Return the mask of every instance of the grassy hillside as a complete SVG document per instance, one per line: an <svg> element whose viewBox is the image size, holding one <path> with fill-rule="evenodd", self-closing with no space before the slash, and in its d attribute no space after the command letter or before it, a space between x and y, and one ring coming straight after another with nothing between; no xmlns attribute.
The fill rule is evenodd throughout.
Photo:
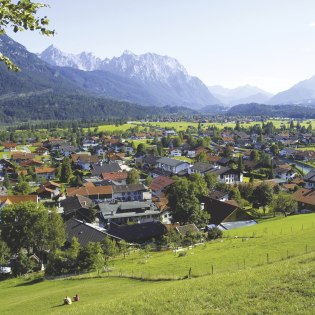
<svg viewBox="0 0 315 315"><path fill-rule="evenodd" d="M311 253L273 264L248 269L241 271L220 274L193 279L177 281L161 282L151 282L123 279L100 278L96 279L43 281L38 283L33 283L26 279L11 280L0 283L0 311L2 315L11 314L138 314L296 314L315 314L315 254ZM71 296L77 293L81 294L81 301L68 306L62 306L63 297L67 294Z"/></svg>
<svg viewBox="0 0 315 315"><path fill-rule="evenodd" d="M259 224L249 227L228 231L224 233L224 239L215 241L186 250L187 255L183 257L170 251L150 253L150 257L146 259L143 254L136 252L126 257L126 259L116 259L111 262L112 274L141 277L157 279L162 278L179 278L186 275L191 267L192 269L192 275L199 276L209 274L214 270L214 273L232 271L251 266L251 267L281 260L291 256L299 255L309 251L315 251L315 214L308 215L292 216Z"/></svg>
<svg viewBox="0 0 315 315"><path fill-rule="evenodd" d="M0 282L0 314L162 314L311 314L315 314L315 214L289 217L262 223L251 227L234 230L226 233L223 241L217 241L191 249L185 257L179 257L171 252L152 253L145 264L145 258L137 252L130 255L125 259L118 258L112 261L113 274L128 273L141 274L145 277L156 278L166 275L170 278L187 275L188 269L192 267L192 279L172 281L143 281L103 275L99 278L92 274L88 277L63 280L43 280L39 278L26 277ZM77 293L81 294L81 301L68 306L62 306L63 297L67 295L72 296ZM215 268L212 275L212 264Z"/></svg>

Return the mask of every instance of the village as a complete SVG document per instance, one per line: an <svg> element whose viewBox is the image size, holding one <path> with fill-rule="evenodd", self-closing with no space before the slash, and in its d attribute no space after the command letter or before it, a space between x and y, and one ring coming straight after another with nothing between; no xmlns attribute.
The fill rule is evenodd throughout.
<svg viewBox="0 0 315 315"><path fill-rule="evenodd" d="M1 174L0 213L4 213L6 208L26 203L41 204L50 211L54 210L64 223L66 242L58 247L65 251L71 249L74 241L83 248L92 243L104 243L104 238L117 245L120 250L135 246L155 248L175 248L221 237L223 231L256 224L266 218L315 212L315 168L311 165L315 158L315 137L312 132L311 122L303 125L299 122L288 121L277 129L271 120L247 126L236 120L221 129L204 121L193 122L184 130L156 126L158 123L141 122L111 133L100 131L98 127L82 129L76 128L60 131L54 129L43 132L33 129L33 136L22 138L20 131L1 132L2 139L0 167ZM49 249L43 250L37 245L26 252L43 269L49 262ZM12 221L2 215L1 222L3 240L13 236L8 228ZM2 270L10 270L10 261L17 256L23 245L15 251L10 248L11 255ZM70 273L73 269L50 267L48 274ZM172 122L177 127L182 122ZM108 257L115 255L109 252Z"/></svg>

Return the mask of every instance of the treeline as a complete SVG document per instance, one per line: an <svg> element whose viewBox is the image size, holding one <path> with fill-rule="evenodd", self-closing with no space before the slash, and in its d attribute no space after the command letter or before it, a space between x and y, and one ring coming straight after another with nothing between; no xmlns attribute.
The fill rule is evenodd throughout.
<svg viewBox="0 0 315 315"><path fill-rule="evenodd" d="M227 111L227 115L234 116L238 115L247 116L255 116L276 117L302 118L309 118L307 119L315 118L315 108L311 107L294 105L265 105L253 103L251 104L243 104L234 106Z"/></svg>
<svg viewBox="0 0 315 315"><path fill-rule="evenodd" d="M192 115L195 111L182 107L173 107L167 106L163 107L149 106L143 106L122 101L118 101L113 99L89 96L81 94L73 95L68 95L52 93L48 93L41 95L32 95L28 97L24 97L0 100L0 122L4 123L25 122L30 120L51 121L57 120L61 121L78 120L85 121L102 120L111 121L119 119L122 120L161 117L172 114Z"/></svg>

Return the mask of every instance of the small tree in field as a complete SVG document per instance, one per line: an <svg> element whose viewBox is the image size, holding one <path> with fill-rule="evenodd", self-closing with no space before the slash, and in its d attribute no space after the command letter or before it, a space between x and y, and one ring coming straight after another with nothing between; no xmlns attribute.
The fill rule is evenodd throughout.
<svg viewBox="0 0 315 315"><path fill-rule="evenodd" d="M122 255L123 253L124 258L124 260L128 251L128 245L126 241L125 240L121 240L123 241L120 241L119 246L119 251Z"/></svg>
<svg viewBox="0 0 315 315"><path fill-rule="evenodd" d="M271 207L275 215L276 212L280 212L284 214L286 216L287 213L292 213L296 211L297 209L297 202L294 200L293 200L292 196L285 193L280 193L274 197L272 203L271 202Z"/></svg>
<svg viewBox="0 0 315 315"><path fill-rule="evenodd" d="M265 213L265 207L271 203L273 198L273 192L272 188L266 183L264 182L262 183L254 189L252 196L252 200L255 206L259 206L263 207L264 215Z"/></svg>
<svg viewBox="0 0 315 315"><path fill-rule="evenodd" d="M105 259L105 265L108 266L109 259L117 254L117 246L115 241L110 238L111 237L106 236L103 241L102 244L103 252Z"/></svg>

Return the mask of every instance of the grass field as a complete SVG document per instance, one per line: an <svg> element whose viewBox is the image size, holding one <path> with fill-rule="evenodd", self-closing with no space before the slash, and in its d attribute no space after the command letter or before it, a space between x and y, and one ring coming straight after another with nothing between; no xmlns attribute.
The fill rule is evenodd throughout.
<svg viewBox="0 0 315 315"><path fill-rule="evenodd" d="M194 160L185 156L176 156L171 158L178 160L185 161L192 164L194 163Z"/></svg>
<svg viewBox="0 0 315 315"><path fill-rule="evenodd" d="M0 282L0 314L128 314L307 314L315 314L315 214L273 219L248 228L236 229L226 233L223 242L217 241L191 249L186 257L179 257L170 252L153 253L146 264L137 252L128 256L125 260L120 258L113 261L116 271L121 267L127 270L134 269L136 265L144 277L155 274L176 275L186 276L189 268L192 267L192 279L172 281L145 281L109 276L77 278L62 280L42 280L42 278L23 277ZM77 293L81 294L81 301L68 306L62 306L64 295L72 296ZM267 262L267 252L270 256ZM212 275L212 264L214 268Z"/></svg>
<svg viewBox="0 0 315 315"><path fill-rule="evenodd" d="M200 278L165 282L140 281L128 279L108 278L102 278L78 280L60 280L36 282L21 278L17 280L11 280L0 283L0 313L4 315L53 314L209 314L296 314L310 315L315 313L315 253L305 254L305 255L268 265L224 274L216 274ZM81 294L81 301L68 306L62 306L62 300L65 295L72 296L77 293Z"/></svg>
<svg viewBox="0 0 315 315"><path fill-rule="evenodd" d="M180 122L132 122L116 126L117 125L102 125L98 126L98 132L104 131L102 132L114 133L119 131L124 132L137 126L139 126L140 131L145 129L145 128L150 126L154 127L172 129L174 128L177 131L185 131L190 126L194 126L192 127L198 128L198 122L190 122L182 121ZM224 122L220 123L202 123L201 125L204 130L210 126L215 126L221 130L225 128L225 127L230 128L235 128L235 122ZM290 124L288 120L278 119L268 120L273 122L274 126L279 129L281 125L285 125L288 129ZM259 121L255 121L249 122L239 124L244 128L248 128L257 124L263 124ZM310 121L315 125L315 120L306 120L300 123L301 125L307 127ZM89 128L84 128L85 133ZM93 126L90 130L94 130Z"/></svg>
<svg viewBox="0 0 315 315"><path fill-rule="evenodd" d="M288 256L301 254L307 251L315 250L315 214L310 215L292 216L279 220L262 223L249 227L225 232L223 240L209 242L205 245L201 245L187 250L187 255L182 258L170 251L162 252L153 252L147 260L138 252L132 253L124 260L119 258L112 260L111 265L113 269L112 274L142 277L157 279L162 278L179 278L186 275L191 267L193 275L199 276L208 274L212 272L212 266L216 273L237 270L246 266L255 266L269 262L282 260ZM167 266L167 268L161 268L161 266Z"/></svg>
<svg viewBox="0 0 315 315"><path fill-rule="evenodd" d="M315 146L304 146L306 147L301 147L297 148L297 150L308 151L315 151Z"/></svg>
<svg viewBox="0 0 315 315"><path fill-rule="evenodd" d="M198 123L191 122L187 122L181 121L183 122L145 122L146 126L153 126L163 128L169 128L169 129L173 128L177 131L184 131L189 127L187 126L192 126L196 128L198 127ZM236 123L232 122L223 122L221 123L202 123L201 125L203 129L207 128L210 126L215 126L220 129L224 129L225 127L230 128L234 128ZM278 130L282 126L280 125L285 125L288 129L290 124L288 120L279 119L276 119L272 120L268 120L267 122L271 121ZM261 125L262 123L259 121L252 121L254 122L250 122L242 123L240 124L242 128L248 128L257 124ZM300 122L301 126L303 126L307 127L309 122L310 121L314 124L315 124L314 120L306 120L308 121Z"/></svg>
<svg viewBox="0 0 315 315"><path fill-rule="evenodd" d="M121 131L124 132L137 126L135 125L137 124L125 123L127 124L117 125L101 125L97 127L98 128L98 132L106 132L113 133L117 131ZM88 128L83 128L84 132L87 132ZM91 127L91 131L92 130L96 129L93 127Z"/></svg>

